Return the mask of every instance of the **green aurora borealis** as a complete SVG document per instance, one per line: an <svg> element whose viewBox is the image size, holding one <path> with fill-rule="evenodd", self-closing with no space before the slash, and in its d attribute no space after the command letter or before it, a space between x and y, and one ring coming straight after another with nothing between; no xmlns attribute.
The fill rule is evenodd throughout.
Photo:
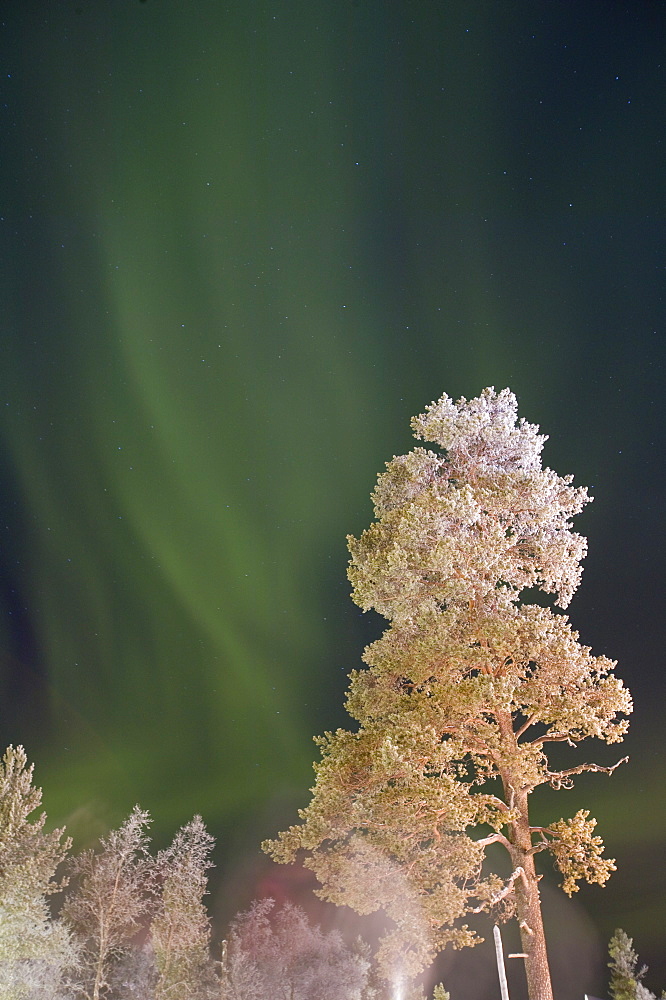
<svg viewBox="0 0 666 1000"><path fill-rule="evenodd" d="M370 490L386 459L410 448L409 417L443 392L471 397L487 385L514 389L524 416L550 435L545 461L590 487L596 501L578 522L591 547L571 618L593 651L614 657L636 700L627 767L612 778L583 779L565 802L549 800L553 816L590 806L619 869L608 889L580 893L602 936L624 925L661 988L664 921L663 673L659 665L663 608L664 130L666 10L653 2L569 2L245 0L61 0L6 2L0 8L2 141L0 434L2 443L1 740L26 744L50 817L84 838L124 816L137 800L154 814L158 840L198 811L221 838L234 828L252 831L251 851L304 801L311 781L312 735L344 723L345 676L382 623L359 613L347 596L345 535L361 531L371 520ZM650 824L637 822L648 801Z"/></svg>

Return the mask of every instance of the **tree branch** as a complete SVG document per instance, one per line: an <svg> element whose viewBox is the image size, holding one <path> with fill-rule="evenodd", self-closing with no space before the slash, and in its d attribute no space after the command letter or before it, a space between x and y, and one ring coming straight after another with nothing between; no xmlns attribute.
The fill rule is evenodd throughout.
<svg viewBox="0 0 666 1000"><path fill-rule="evenodd" d="M546 834L551 832L546 828L539 826L531 826L529 831L531 836L532 833L539 833L542 839L532 846L528 852L531 856L543 850L550 848L551 842L547 839Z"/></svg>
<svg viewBox="0 0 666 1000"><path fill-rule="evenodd" d="M509 850L511 846L507 838L502 833L495 833L484 838L474 841L477 845L485 847L493 843L501 843Z"/></svg>
<svg viewBox="0 0 666 1000"><path fill-rule="evenodd" d="M531 741L527 741L521 746L540 746L547 742L567 742L571 747L576 747L577 745L571 738L570 734L566 733L555 733L548 733Z"/></svg>
<svg viewBox="0 0 666 1000"><path fill-rule="evenodd" d="M517 867L509 878L503 889L494 896L486 903L468 912L475 913L479 913L495 905L512 892L515 881L519 878L525 878L525 873L523 867Z"/></svg>
<svg viewBox="0 0 666 1000"><path fill-rule="evenodd" d="M492 794L488 794L487 798L492 801L493 805L501 811L501 812L508 813L510 812L510 808L502 799L497 796Z"/></svg>
<svg viewBox="0 0 666 1000"><path fill-rule="evenodd" d="M612 766L608 767L599 765L592 763L582 764L572 768L556 772L546 771L546 780L554 789L569 788L573 785L571 778L586 771L591 772L598 772L605 773L609 775L613 773L616 768L630 759L627 755Z"/></svg>
<svg viewBox="0 0 666 1000"><path fill-rule="evenodd" d="M515 731L515 737L517 741L534 722L536 717L536 713L532 713L518 730Z"/></svg>

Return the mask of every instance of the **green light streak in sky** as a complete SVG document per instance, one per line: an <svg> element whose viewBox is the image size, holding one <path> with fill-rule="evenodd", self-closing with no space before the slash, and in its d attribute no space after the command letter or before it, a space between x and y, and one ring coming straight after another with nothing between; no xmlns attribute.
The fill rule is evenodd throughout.
<svg viewBox="0 0 666 1000"><path fill-rule="evenodd" d="M65 224L72 232L54 252L48 296L55 320L34 343L34 367L17 346L17 406L35 410L8 434L31 525L32 550L23 554L30 573L31 612L51 689L52 734L48 761L39 765L55 811L73 808L75 795L121 812L138 797L167 825L195 808L214 819L309 779L312 721L331 682L321 680L322 658L348 670L327 647L325 591L344 582L344 534L355 526L347 514L358 482L373 476L373 430L367 426L368 407L377 407L384 362L370 335L374 320L358 279L357 214L360 189L344 131L332 65L321 65L321 52L308 52L290 92L291 62L265 62L246 25L214 45L201 25L175 16L160 23L160 46L146 25L118 27L113 46L80 38L83 58L66 65L51 51L50 129L56 133L61 180L49 197L50 225ZM321 583L333 557L336 579Z"/></svg>
<svg viewBox="0 0 666 1000"><path fill-rule="evenodd" d="M3 15L15 47L7 108L16 125L5 155L11 236L3 301L3 405L0 412L11 533L4 538L33 644L24 656L7 620L0 623L7 676L36 669L48 684L48 718L31 731L4 688L3 717L9 740L28 743L50 816L62 823L81 805L90 825L116 822L138 799L169 835L196 810L215 828L283 796L303 796L311 778L312 734L339 722L346 671L357 667L366 632L347 596L345 534L361 532L370 519L369 492L384 461L412 446L407 420L440 394L475 396L487 384L516 390L523 413L553 435L549 462L594 485L589 572L605 576L587 614L605 643L616 609L605 581L649 547L637 527L625 535L625 515L654 460L663 367L657 353L663 311L654 277L662 245L653 193L662 189L652 133L661 108L655 66L662 63L638 14L635 42L619 46L607 24L594 22L595 60L586 59L575 18L554 5L332 3L314 0L286 4L148 1L42 5L28 1ZM654 649L661 647L648 611L650 566L624 588L636 597L623 622L643 613ZM634 837L624 803L612 832L618 845Z"/></svg>

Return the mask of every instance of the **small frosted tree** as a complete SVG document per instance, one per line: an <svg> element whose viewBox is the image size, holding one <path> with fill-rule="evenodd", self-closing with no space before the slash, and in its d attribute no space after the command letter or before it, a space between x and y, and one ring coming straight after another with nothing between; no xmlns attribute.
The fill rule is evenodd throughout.
<svg viewBox="0 0 666 1000"><path fill-rule="evenodd" d="M350 537L352 598L365 610L373 608L391 622L383 636L364 651L368 669L352 672L347 708L358 728L328 733L318 741L321 752L311 804L300 813L302 822L263 846L277 861L290 862L299 857L317 874L323 897L366 913L382 908L393 923L378 952L387 978L416 975L448 942L458 948L480 940L463 919L470 913L492 913L505 919L514 912L520 925L530 1000L553 1000L534 854L550 851L570 895L580 879L603 885L613 869L587 811L541 826L530 821L529 798L536 787L567 788L582 771L612 772L615 768L580 762L564 770L551 764L547 751L555 742L573 747L592 737L612 744L623 739L631 706L629 694L613 673L614 663L580 644L565 615L520 600L526 589L540 589L566 608L579 583L586 541L571 530L571 519L591 499L585 490L540 464L545 437L518 416L515 395L488 388L477 399L454 402L445 395L411 422L416 437L436 444L437 450L418 448L389 462L373 494L376 520L358 539ZM489 845L501 844L511 862L509 878L481 868Z"/></svg>
<svg viewBox="0 0 666 1000"><path fill-rule="evenodd" d="M335 930L327 933L310 924L302 908L286 904L273 914L275 902L270 898L254 902L248 911L238 916L232 925L229 943L229 956L223 974L223 1000L320 1000L359 1000L369 995L365 992L369 963L363 955L350 949Z"/></svg>
<svg viewBox="0 0 666 1000"><path fill-rule="evenodd" d="M63 838L64 830L44 831L46 814L42 813L36 818L30 818L41 804L41 790L33 785L33 765L29 766L23 747L9 746L0 764L0 996L5 1000L53 1000L62 996L66 974L76 966L76 953L66 926L50 917L48 897L63 887L56 877L56 871L69 849L70 841Z"/></svg>
<svg viewBox="0 0 666 1000"><path fill-rule="evenodd" d="M156 867L162 888L150 929L149 944L155 965L156 981L154 992L155 1000L203 1000L212 987L214 976L210 953L210 922L203 900L207 890L207 871L211 866L210 855L215 841L207 832L200 816L195 816L191 822L179 830L169 848L158 854Z"/></svg>
<svg viewBox="0 0 666 1000"><path fill-rule="evenodd" d="M633 940L621 929L617 929L614 934L609 944L609 967L611 971L609 990L612 1000L656 1000L655 994L645 987L642 981L647 971L647 966L637 969L638 956L633 947Z"/></svg>
<svg viewBox="0 0 666 1000"><path fill-rule="evenodd" d="M115 970L130 952L133 940L154 903L154 861L148 853L148 838L145 831L150 819L149 814L136 806L129 817L119 828L100 840L100 851L89 849L71 860L70 869L73 884L62 910L62 917L79 943L81 954L81 971L76 990L89 1000L98 1000L110 994Z"/></svg>

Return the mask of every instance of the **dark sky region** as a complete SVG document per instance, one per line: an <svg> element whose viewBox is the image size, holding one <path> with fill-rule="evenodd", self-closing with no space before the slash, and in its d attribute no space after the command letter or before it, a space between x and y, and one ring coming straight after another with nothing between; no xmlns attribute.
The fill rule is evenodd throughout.
<svg viewBox="0 0 666 1000"><path fill-rule="evenodd" d="M515 390L522 415L548 433L546 464L588 486L597 499L577 521L590 546L582 587L569 610L583 641L614 659L636 698L627 765L611 777L588 775L572 791L547 794L534 805L544 822L590 807L619 869L605 890L593 886L568 903L548 870L543 881L552 961L561 1000L605 991L605 943L618 924L633 937L654 991L666 985L666 817L664 713L664 373L666 5L656 0L144 0L2 0L0 7L1 496L0 739L26 744L51 820L68 824L79 847L124 817L137 800L152 812L159 845L197 810L220 840L213 907L226 914L268 885L306 899L298 877L270 867L257 845L293 820L311 785L312 735L346 723L342 704L347 675L383 622L360 612L348 597L345 536L371 523L370 491L385 460L412 447L408 420L441 394L475 396L487 385ZM492 951L489 944L441 965L457 1000L495 995L482 978ZM589 748L566 759L611 763L625 748Z"/></svg>

